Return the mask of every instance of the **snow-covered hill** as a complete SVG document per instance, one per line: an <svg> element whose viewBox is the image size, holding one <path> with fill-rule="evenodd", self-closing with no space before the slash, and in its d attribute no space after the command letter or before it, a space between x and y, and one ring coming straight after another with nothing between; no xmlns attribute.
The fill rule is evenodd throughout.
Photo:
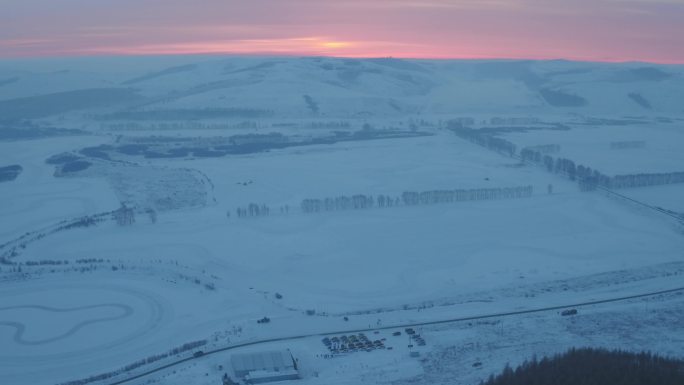
<svg viewBox="0 0 684 385"><path fill-rule="evenodd" d="M633 63L615 64L554 61L444 61L384 59L201 57L157 58L80 59L30 62L8 61L0 63L0 114L12 118L32 118L100 107L122 111L192 109L238 109L263 110L280 117L378 117L426 114L507 113L555 115L571 113L610 116L681 116L684 112L684 67ZM48 110L40 107L47 101L62 101L61 108Z"/></svg>

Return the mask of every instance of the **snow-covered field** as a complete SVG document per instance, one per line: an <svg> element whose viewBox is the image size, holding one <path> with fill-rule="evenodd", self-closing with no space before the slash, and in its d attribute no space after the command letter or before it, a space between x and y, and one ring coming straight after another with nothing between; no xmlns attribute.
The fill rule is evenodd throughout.
<svg viewBox="0 0 684 385"><path fill-rule="evenodd" d="M472 62L322 59L190 58L147 59L98 68L98 61L0 63L0 76L21 79L0 87L0 132L13 134L0 137L0 166L21 165L19 178L0 185L0 383L50 385L109 373L92 384L107 384L193 355L245 342L303 336L199 357L129 383L216 384L229 369L230 353L290 348L299 360L304 384L442 383L475 384L510 363L580 345L648 349L684 358L681 332L673 321L682 315L684 304L679 293L581 307L577 317L561 317L554 311L416 327L428 344L415 348L421 357L409 357L407 335L392 336L403 325L576 304L682 287L684 225L671 216L598 192L580 192L576 182L461 139L447 129L450 119L470 117L477 128L512 126L512 132L499 135L519 147L559 144L559 155L612 174L682 172L683 111L664 96L684 93L681 67L553 62ZM318 333L343 334L359 329L394 348L329 357ZM623 195L676 214L684 212L681 184L620 190ZM372 195L372 207L304 213L302 200ZM408 203L406 191L432 196L473 190L473 198L447 203ZM237 215L252 203L260 207L260 215ZM36 126L49 129L29 139L13 132L36 133ZM203 341L193 348L169 351L193 341ZM48 165L56 154L73 160ZM501 192L532 188L516 197ZM135 223L121 218L131 208ZM146 357L149 362L124 368Z"/></svg>
<svg viewBox="0 0 684 385"><path fill-rule="evenodd" d="M674 184L676 185L654 186L630 189L624 193L630 197L647 203L656 206L669 210L680 213L684 212L684 186L680 184Z"/></svg>

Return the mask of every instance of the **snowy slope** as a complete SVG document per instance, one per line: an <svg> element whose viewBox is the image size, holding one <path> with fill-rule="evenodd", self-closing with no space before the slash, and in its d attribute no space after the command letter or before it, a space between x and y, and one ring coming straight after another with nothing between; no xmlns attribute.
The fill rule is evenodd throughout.
<svg viewBox="0 0 684 385"><path fill-rule="evenodd" d="M620 116L631 115L683 115L684 109L681 103L684 91L684 68L640 63L610 64L555 61L542 62L524 61L420 61L384 59L198 57L182 59L170 57L117 59L125 65L102 65L102 59L74 59L51 64L0 62L0 112L9 100L53 93L89 89L129 89L144 98L124 108L165 109L241 108L269 110L280 116L300 117L315 116L351 117L358 116L401 116L419 114L458 114L497 110L511 113L530 114L576 113Z"/></svg>

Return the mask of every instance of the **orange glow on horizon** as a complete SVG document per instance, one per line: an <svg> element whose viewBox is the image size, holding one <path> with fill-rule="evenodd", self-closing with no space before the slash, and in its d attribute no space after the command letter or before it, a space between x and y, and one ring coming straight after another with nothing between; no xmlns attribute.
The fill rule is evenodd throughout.
<svg viewBox="0 0 684 385"><path fill-rule="evenodd" d="M99 3L83 0L57 5L54 0L23 0L5 6L0 17L0 58L123 55L259 55L416 58L421 59L558 59L607 62L640 61L669 64L684 64L684 50L680 50L684 31L684 0L472 0L346 0L342 1L296 0L207 1L202 7L186 0L122 0Z"/></svg>
<svg viewBox="0 0 684 385"><path fill-rule="evenodd" d="M321 43L322 46L326 48L331 48L335 49L340 48L348 48L352 46L352 43L348 42L334 41L327 41L329 42L325 42Z"/></svg>
<svg viewBox="0 0 684 385"><path fill-rule="evenodd" d="M440 47L379 41L347 41L332 39L328 37L301 37L282 39L248 39L242 40L155 44L148 44L56 49L52 46L43 53L34 57L104 56L211 55L268 56L325 56L351 58L366 58L391 57L408 59L467 60L513 59L548 60L561 59L565 60L607 62L620 62L639 61L639 57L621 56L608 56L600 52L584 54L564 54L559 51L558 55L550 54L522 54L513 47L498 47L495 54L490 53L491 47L483 47L479 45L460 45L456 53L454 49L446 50ZM652 61L663 64L682 64L676 60ZM32 47L43 42L36 40L26 45ZM0 47L4 44L0 40Z"/></svg>

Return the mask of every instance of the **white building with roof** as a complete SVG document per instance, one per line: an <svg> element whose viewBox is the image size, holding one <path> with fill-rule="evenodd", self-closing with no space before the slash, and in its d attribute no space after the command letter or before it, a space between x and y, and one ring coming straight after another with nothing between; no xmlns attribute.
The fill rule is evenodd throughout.
<svg viewBox="0 0 684 385"><path fill-rule="evenodd" d="M300 377L296 361L289 350L274 351L242 354L236 354L232 355L231 360L232 367L236 378L240 378L248 383L255 384L279 381L299 379Z"/></svg>

